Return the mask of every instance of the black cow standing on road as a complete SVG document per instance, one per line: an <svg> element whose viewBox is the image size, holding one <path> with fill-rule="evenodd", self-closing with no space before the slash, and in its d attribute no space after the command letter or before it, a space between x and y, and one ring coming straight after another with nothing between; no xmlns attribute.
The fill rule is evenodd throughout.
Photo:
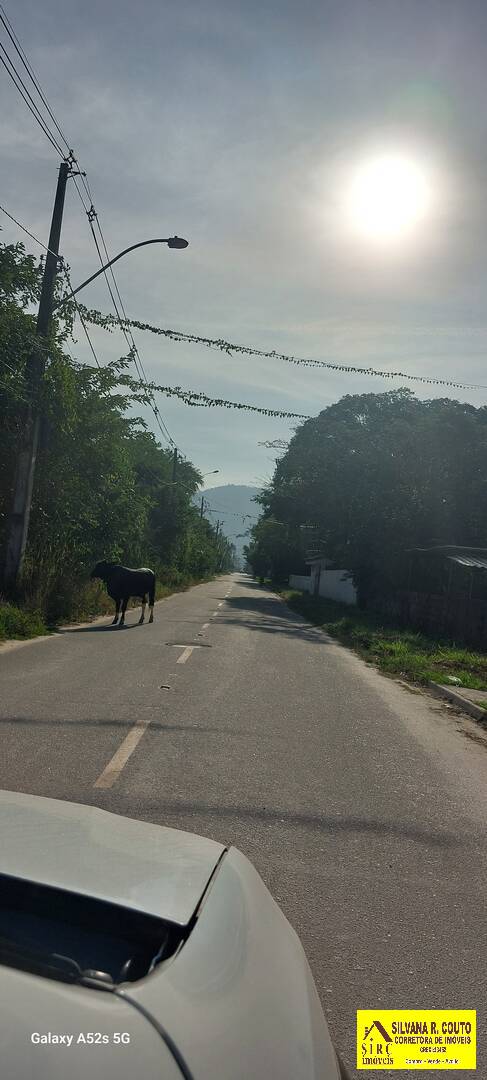
<svg viewBox="0 0 487 1080"><path fill-rule="evenodd" d="M149 568L130 569L121 565L100 560L96 565L90 575L92 579L99 578L105 583L108 594L116 603L116 613L112 625L116 625L121 607L120 627L124 625L125 614L129 598L139 596L142 600L142 613L138 624L144 624L145 609L148 596L150 612L149 622L153 623L155 595L155 573Z"/></svg>

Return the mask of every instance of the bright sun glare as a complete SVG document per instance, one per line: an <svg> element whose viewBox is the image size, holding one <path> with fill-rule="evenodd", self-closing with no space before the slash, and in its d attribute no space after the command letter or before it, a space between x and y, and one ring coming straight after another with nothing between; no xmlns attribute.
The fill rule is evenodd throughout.
<svg viewBox="0 0 487 1080"><path fill-rule="evenodd" d="M347 213L353 229L370 239L379 242L398 241L408 236L426 215L431 203L431 192L426 171L416 162L404 156L391 154L375 158L361 166L352 178L347 199Z"/></svg>

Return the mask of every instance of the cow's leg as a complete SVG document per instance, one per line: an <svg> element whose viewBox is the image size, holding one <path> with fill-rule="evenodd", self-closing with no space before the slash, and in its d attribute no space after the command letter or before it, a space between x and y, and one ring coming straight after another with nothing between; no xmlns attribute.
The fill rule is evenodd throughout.
<svg viewBox="0 0 487 1080"><path fill-rule="evenodd" d="M152 601L149 606L150 615L149 616L149 623L153 623L154 619L154 604Z"/></svg>
<svg viewBox="0 0 487 1080"><path fill-rule="evenodd" d="M125 614L128 602L128 597L125 597L122 602L122 608L120 622L119 626L124 626Z"/></svg>
<svg viewBox="0 0 487 1080"><path fill-rule="evenodd" d="M139 625L143 624L144 622L146 605L147 601L147 597L145 594L142 599L142 609L141 616L139 620Z"/></svg>
<svg viewBox="0 0 487 1080"><path fill-rule="evenodd" d="M116 599L115 604L116 602L116 611L115 616L113 620L112 625L116 625L117 624L119 615L121 602L120 599Z"/></svg>

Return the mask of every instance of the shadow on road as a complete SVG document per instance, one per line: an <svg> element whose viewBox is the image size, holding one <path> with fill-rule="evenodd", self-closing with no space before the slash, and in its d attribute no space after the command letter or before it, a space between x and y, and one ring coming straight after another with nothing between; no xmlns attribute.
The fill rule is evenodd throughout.
<svg viewBox="0 0 487 1080"><path fill-rule="evenodd" d="M110 727L131 730L133 726L133 717L117 719L95 718L70 719L64 716L57 718L46 718L14 716L15 717L0 717L0 730L3 725L12 724L25 727L29 726L36 728L40 726L58 728L64 725L68 725L69 729L83 727ZM150 720L150 731L154 730L171 732L190 733L238 734L242 733L240 729L220 726L204 726L197 724L173 724Z"/></svg>
<svg viewBox="0 0 487 1080"><path fill-rule="evenodd" d="M240 578L235 584L249 588L253 590L257 593L262 593L262 590L272 591L269 586L265 586L261 585L256 581L252 579L244 578Z"/></svg>
<svg viewBox="0 0 487 1080"><path fill-rule="evenodd" d="M387 821L378 821L352 816L339 818L331 816L263 807L259 808L243 805L213 805L208 803L175 801L171 802L162 800L152 804L138 801L135 816L140 817L140 811L143 806L144 819L166 825L164 814L172 816L194 818L206 817L211 821L215 819L233 819L242 824L275 824L281 827L286 825L311 831L317 831L339 835L349 833L365 835L392 836L400 840L412 841L441 848L465 847L465 840L448 833L433 832L411 824ZM130 815L131 811L130 802L124 802L124 812ZM198 831L201 835L202 826L199 820Z"/></svg>
<svg viewBox="0 0 487 1080"><path fill-rule="evenodd" d="M229 625L240 626L267 634L281 634L291 637L295 637L307 642L321 645L330 643L326 633L318 627L306 623L300 624L286 623L275 621L262 621L257 618L247 618L227 617L223 615L219 620L219 625Z"/></svg>
<svg viewBox="0 0 487 1080"><path fill-rule="evenodd" d="M133 629L140 625L145 625L137 623L125 624L122 626L110 624L86 626L79 627L61 628L56 631L56 633L63 634L86 633L91 633L117 631L121 630L122 631Z"/></svg>
<svg viewBox="0 0 487 1080"><path fill-rule="evenodd" d="M296 637L309 643L326 644L328 640L324 632L318 627L305 621L300 621L299 617L289 610L280 599L267 596L255 595L257 596L239 596L227 598L225 606L219 614L219 625L233 625L269 634L283 634L289 637Z"/></svg>
<svg viewBox="0 0 487 1080"><path fill-rule="evenodd" d="M225 600L225 605L218 613L220 625L232 625L258 631L267 634L281 634L317 644L327 644L328 638L320 628L308 622L292 612L278 596L273 596L266 593L262 595L263 587L254 582L244 580L246 590L252 590L252 594L226 597L222 596L211 596L207 598L215 601ZM63 634L94 633L133 629L139 625L138 620L122 627L110 624L56 628L56 633ZM163 615L164 622L189 623L199 624L199 618L180 619L173 615L168 619Z"/></svg>

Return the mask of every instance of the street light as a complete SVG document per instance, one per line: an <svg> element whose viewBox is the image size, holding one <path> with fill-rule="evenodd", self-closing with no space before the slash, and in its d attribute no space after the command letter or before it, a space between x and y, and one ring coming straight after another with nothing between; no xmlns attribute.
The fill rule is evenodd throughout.
<svg viewBox="0 0 487 1080"><path fill-rule="evenodd" d="M44 373L46 351L39 348L39 343L46 341L52 314L74 297L79 292L130 251L155 243L165 243L169 248L180 249L188 247L188 241L177 236L149 240L132 245L121 252L59 301L54 303L54 285L57 271L62 263L58 254L66 183L69 173L69 162L61 162L42 285L34 346L26 366L27 392L27 411L23 429L21 446L17 458L12 509L7 527L7 543L3 577L5 586L10 590L14 588L21 572L29 526L36 457L39 440L40 424L39 389Z"/></svg>
<svg viewBox="0 0 487 1080"><path fill-rule="evenodd" d="M112 265L128 253L138 248L149 245L159 243L167 244L168 247L174 249L183 249L189 246L188 241L178 236L167 238L152 239L132 245L122 251L87 279L80 284L77 288L71 291L53 306L52 311L56 310L74 297L80 291L108 269Z"/></svg>
<svg viewBox="0 0 487 1080"><path fill-rule="evenodd" d="M203 479L207 476L219 473L220 471L219 469L215 469L211 471L204 474L202 474L202 479Z"/></svg>

